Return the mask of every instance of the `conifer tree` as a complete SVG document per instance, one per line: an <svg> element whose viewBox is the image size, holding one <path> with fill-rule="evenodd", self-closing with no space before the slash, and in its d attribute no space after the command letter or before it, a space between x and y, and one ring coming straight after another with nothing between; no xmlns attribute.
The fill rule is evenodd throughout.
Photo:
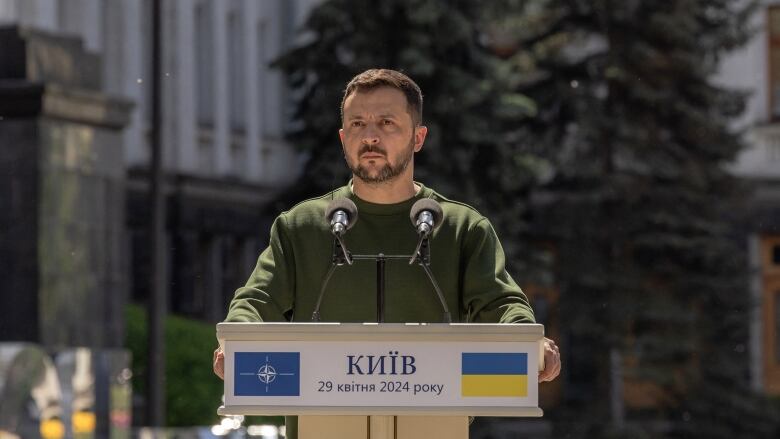
<svg viewBox="0 0 780 439"><path fill-rule="evenodd" d="M534 32L519 32L519 49L508 62L523 66L531 60L536 73L516 89L537 101L538 116L524 125L553 164L554 174L538 194L540 222L556 245L556 280L561 289L562 320L572 335L565 347L568 376L566 388L574 422L591 424L583 436L664 437L773 437L775 426L761 398L750 394L747 378L747 338L749 298L744 247L732 233L741 186L726 168L744 146L730 122L743 111L746 93L717 86L713 78L722 56L750 38L747 20L755 5L721 0L623 1L541 0L524 19L538 24ZM655 402L649 408L624 411L620 385L650 384Z"/></svg>

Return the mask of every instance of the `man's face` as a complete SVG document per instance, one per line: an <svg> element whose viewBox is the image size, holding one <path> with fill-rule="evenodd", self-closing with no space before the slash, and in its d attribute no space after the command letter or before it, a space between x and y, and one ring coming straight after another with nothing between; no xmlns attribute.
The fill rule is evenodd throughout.
<svg viewBox="0 0 780 439"><path fill-rule="evenodd" d="M407 175L411 180L413 168L408 165L413 161L413 154L421 149L427 132L426 127L414 126L405 96L401 91L391 87L380 87L369 91L354 93L345 99L343 112L344 116L343 127L339 132L346 161L354 176L368 183L380 183L392 180L401 175Z"/></svg>

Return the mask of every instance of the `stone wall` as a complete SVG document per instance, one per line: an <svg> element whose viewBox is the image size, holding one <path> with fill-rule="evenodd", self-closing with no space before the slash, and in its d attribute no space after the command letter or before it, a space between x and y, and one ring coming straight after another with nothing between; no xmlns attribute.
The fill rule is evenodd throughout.
<svg viewBox="0 0 780 439"><path fill-rule="evenodd" d="M125 273L123 251L125 173L123 164L122 131L129 121L130 103L100 93L98 58L84 52L79 41L14 27L0 29L0 47L15 56L0 56L5 67L0 72L0 186L2 190L0 220L3 230L0 240L0 262L0 341L34 341L49 347L60 346L119 347L123 345L123 311L126 300Z"/></svg>

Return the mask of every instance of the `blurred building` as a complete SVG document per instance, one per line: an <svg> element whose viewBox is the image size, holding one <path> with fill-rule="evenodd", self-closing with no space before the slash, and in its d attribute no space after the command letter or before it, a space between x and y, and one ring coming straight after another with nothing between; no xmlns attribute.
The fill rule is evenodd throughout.
<svg viewBox="0 0 780 439"><path fill-rule="evenodd" d="M150 160L151 0L0 0L0 230L0 388L0 436L61 437L73 432L92 437L128 437L130 421L129 355L125 348L125 306L129 301L144 302L148 293L148 169ZM268 203L299 175L299 159L293 148L283 140L289 102L283 78L268 64L296 40L296 29L313 2L304 0L163 0L162 72L163 151L167 213L167 280L170 311L211 322L221 320L235 288L244 282L265 240L274 213ZM51 373L25 366L17 352L37 352ZM83 347L73 358L74 347Z"/></svg>
<svg viewBox="0 0 780 439"><path fill-rule="evenodd" d="M102 92L99 57L84 50L80 39L54 36L42 31L5 25L0 30L0 201L0 279L0 341L24 341L40 343L47 347L85 346L95 348L118 348L123 346L123 325L125 273L123 262L125 170L122 158L122 136L130 121L131 101Z"/></svg>
<svg viewBox="0 0 780 439"><path fill-rule="evenodd" d="M751 318L751 344L746 350L751 357L751 379L755 390L772 394L780 394L780 1L763 0L752 20L752 25L757 31L751 42L724 59L718 79L721 83L747 91L750 95L746 111L736 124L737 128L745 130L745 136L748 146L733 166L733 171L751 184L753 196L746 204L746 211L737 214L746 221L743 225L748 237L751 266L751 290L754 306Z"/></svg>
<svg viewBox="0 0 780 439"><path fill-rule="evenodd" d="M295 40L296 14L300 14L299 1L164 1L163 42L163 137L168 215L168 255L167 284L171 286L169 308L172 312L215 322L223 318L229 300L236 287L245 281L265 240L270 220L267 204L299 174L295 151L282 140L288 108L283 78L268 64ZM116 71L123 93L140 103L131 126L127 131L125 161L128 171L128 254L132 271L132 298L140 302L147 296L146 183L146 171L149 161L148 139L150 47L149 2L116 2L117 9L106 16L107 23L115 13L117 33L110 37L118 46L110 51L127 67Z"/></svg>
<svg viewBox="0 0 780 439"><path fill-rule="evenodd" d="M266 238L272 215L267 204L298 176L300 165L294 149L282 139L290 109L283 77L268 64L296 40L296 31L314 0L237 0L219 1L197 0L164 0L163 5L162 67L163 75L163 153L167 207L167 283L170 287L170 311L210 321L221 321L234 289L245 281ZM132 102L129 123L121 132L121 148L115 148L124 169L124 199L123 214L124 230L120 239L125 278L115 286L117 294L142 303L148 294L147 173L150 160L149 138L151 70L151 0L105 2L100 0L0 0L0 25L14 25L56 38L63 38L82 45L85 53L100 59L96 73L99 91Z"/></svg>

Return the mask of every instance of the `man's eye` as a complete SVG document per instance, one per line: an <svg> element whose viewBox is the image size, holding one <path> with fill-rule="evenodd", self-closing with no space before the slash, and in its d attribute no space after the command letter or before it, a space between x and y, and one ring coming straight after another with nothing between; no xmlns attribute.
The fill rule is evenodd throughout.
<svg viewBox="0 0 780 439"><path fill-rule="evenodd" d="M361 127L363 126L363 122L361 121L353 121L351 124L352 127Z"/></svg>
<svg viewBox="0 0 780 439"><path fill-rule="evenodd" d="M385 125L393 125L393 121L386 119L382 121L382 124Z"/></svg>

